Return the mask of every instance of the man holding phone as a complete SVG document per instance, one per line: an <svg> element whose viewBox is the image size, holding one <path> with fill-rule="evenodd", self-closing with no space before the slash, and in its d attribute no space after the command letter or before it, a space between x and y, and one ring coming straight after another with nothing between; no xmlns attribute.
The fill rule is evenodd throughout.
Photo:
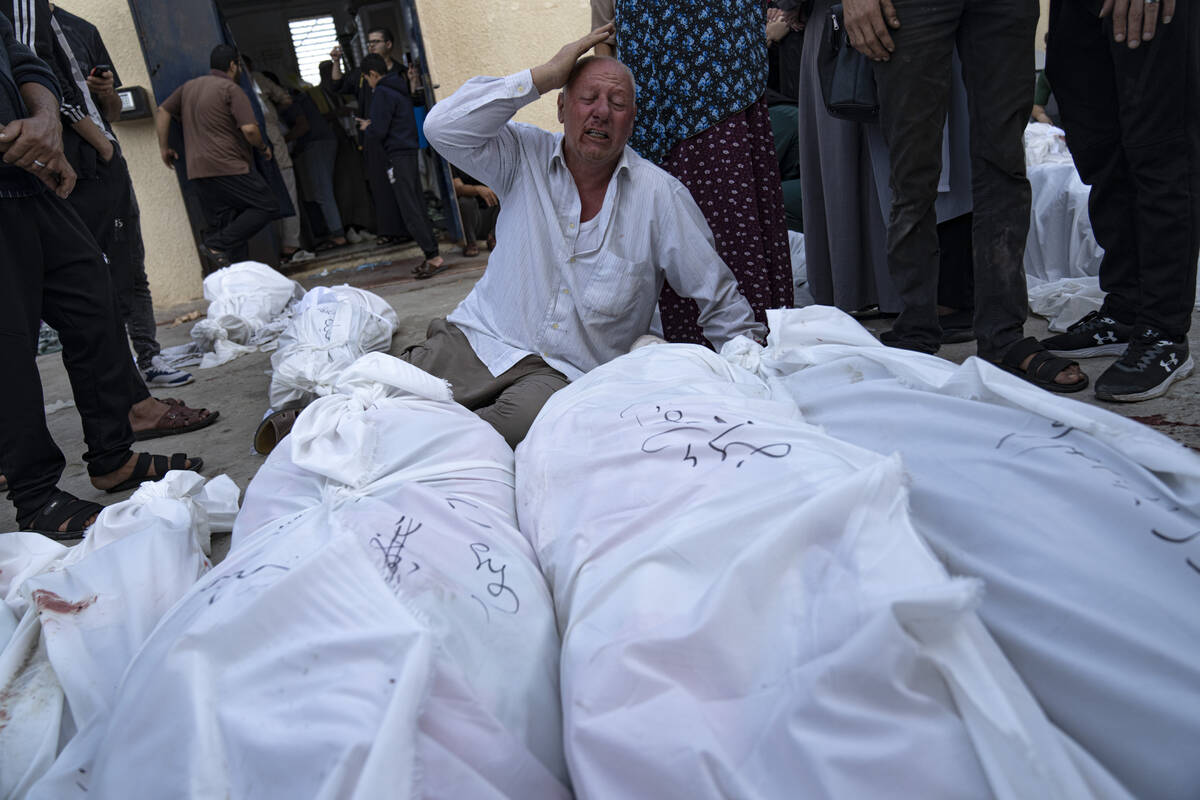
<svg viewBox="0 0 1200 800"><path fill-rule="evenodd" d="M145 254L140 227L140 212L127 166L110 123L120 117L121 102L115 88L121 83L98 29L88 21L51 3L51 27L71 66L71 79L79 88L89 120L98 128L112 148L108 155L91 152L84 142L67 153L80 178L76 190L69 199L106 255L121 314L137 355L137 366L146 387L173 388L193 382L191 374L172 368L161 358L151 294L145 269ZM150 400L146 410L150 419L135 422L135 430L147 435L194 430L216 415ZM137 388L137 396L148 395L144 388Z"/></svg>

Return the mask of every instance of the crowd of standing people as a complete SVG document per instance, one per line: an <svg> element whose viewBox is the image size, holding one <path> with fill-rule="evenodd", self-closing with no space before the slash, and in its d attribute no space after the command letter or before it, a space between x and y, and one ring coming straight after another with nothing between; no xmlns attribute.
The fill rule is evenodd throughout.
<svg viewBox="0 0 1200 800"><path fill-rule="evenodd" d="M763 342L767 310L794 304L788 226L804 229L811 289L817 302L857 311L870 305L895 316L883 344L933 354L946 342L977 339L979 357L1050 391L1071 393L1090 384L1074 358L1118 355L1094 387L1100 399L1134 401L1161 395L1193 369L1188 343L1200 242L1200 14L1184 0L1051 0L1047 68L1075 164L1091 189L1091 222L1105 253L1100 269L1104 306L1043 342L1023 335L1029 303L1022 262L1031 208L1022 137L1032 106L1038 0L878 0L670 3L665 0L592 0L593 31L545 63L504 78L477 78L432 109L418 70L385 27L367 31L367 53L353 69L336 47L317 87L288 87L225 44L212 49L209 70L166 96L155 117L163 162L185 171L209 222L200 250L213 268L244 258L250 237L277 223L281 262L306 260L298 212L307 203L314 250L360 241L370 224L382 245L412 238L424 253L415 277L427 278L446 268L420 179L424 139L455 166L453 186L464 224L464 254L495 247L486 274L464 302L403 357L453 382L457 398L517 444L550 394L652 330L668 340L718 346L739 334ZM133 188L111 125L119 80L94 26L41 0L4 5L0 98L0 209L29 223L0 230L0 361L16 380L0 428L0 466L22 527L56 536L80 535L101 508L57 489L64 462L46 428L34 353L41 319L58 329L89 449L84 458L96 487L116 492L176 469L200 469L201 459L133 454L131 441L205 428L218 414L150 396L149 386L183 386L192 376L166 366L158 352ZM879 108L875 122L837 120L828 111L818 56L833 23L870 65ZM561 135L509 121L520 107L556 90ZM264 113L261 125L241 81L247 77ZM182 129L183 159L171 145L174 122Z"/></svg>

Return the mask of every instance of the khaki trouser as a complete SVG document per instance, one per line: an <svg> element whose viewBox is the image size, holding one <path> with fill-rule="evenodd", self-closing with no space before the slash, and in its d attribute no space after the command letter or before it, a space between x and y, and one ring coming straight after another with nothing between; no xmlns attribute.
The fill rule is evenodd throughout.
<svg viewBox="0 0 1200 800"><path fill-rule="evenodd" d="M426 341L408 347L400 357L423 370L450 382L455 400L493 426L514 449L524 437L539 411L551 395L568 384L567 378L535 355L527 356L499 376L494 376L477 356L462 331L444 319L435 319L428 325Z"/></svg>

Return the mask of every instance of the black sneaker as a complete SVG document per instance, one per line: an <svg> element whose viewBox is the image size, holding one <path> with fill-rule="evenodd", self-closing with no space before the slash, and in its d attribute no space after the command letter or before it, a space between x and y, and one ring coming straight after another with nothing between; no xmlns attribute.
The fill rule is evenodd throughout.
<svg viewBox="0 0 1200 800"><path fill-rule="evenodd" d="M1066 332L1041 340L1042 345L1053 355L1062 357L1081 358L1111 355L1119 355L1125 352L1133 330L1133 326L1118 322L1110 317L1101 315L1097 310L1089 313L1069 327Z"/></svg>
<svg viewBox="0 0 1200 800"><path fill-rule="evenodd" d="M1176 341L1169 339L1162 332L1147 326L1138 326L1123 356L1102 373L1095 383L1095 394L1101 400L1128 402L1144 400L1164 395L1173 383L1189 376L1194 368L1186 338Z"/></svg>

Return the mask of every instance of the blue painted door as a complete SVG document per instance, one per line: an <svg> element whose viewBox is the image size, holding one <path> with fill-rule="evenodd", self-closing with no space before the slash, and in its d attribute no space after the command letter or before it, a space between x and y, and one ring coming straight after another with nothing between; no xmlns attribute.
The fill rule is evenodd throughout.
<svg viewBox="0 0 1200 800"><path fill-rule="evenodd" d="M157 104L161 102L186 81L209 73L211 50L218 44L236 45L219 9L209 0L129 0ZM185 160L181 157L175 166L197 243L207 224L194 191L187 180ZM272 188L280 208L281 218L295 213L278 167L256 156L257 166ZM272 229L269 225L251 244L252 257L273 264L279 248ZM251 99L261 131L265 131L263 113L244 71L240 83ZM184 150L178 123L172 125L171 138L172 147L182 154Z"/></svg>

